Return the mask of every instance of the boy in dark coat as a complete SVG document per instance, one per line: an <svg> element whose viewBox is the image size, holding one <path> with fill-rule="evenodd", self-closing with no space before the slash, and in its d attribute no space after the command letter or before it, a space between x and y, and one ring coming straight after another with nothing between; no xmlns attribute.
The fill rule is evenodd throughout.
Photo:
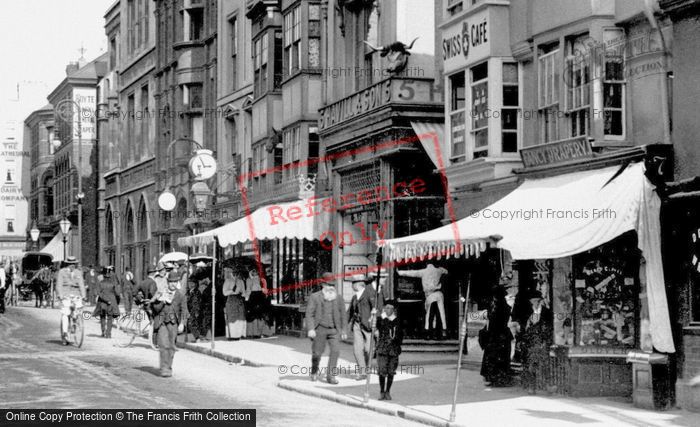
<svg viewBox="0 0 700 427"><path fill-rule="evenodd" d="M392 300L386 300L385 304L381 315L377 322L377 350L376 348L380 390L380 396L379 400L391 400L390 391L398 363L403 338L403 334L400 322L395 311L396 303Z"/></svg>
<svg viewBox="0 0 700 427"><path fill-rule="evenodd" d="M177 288L180 280L180 275L175 271L171 271L168 275L167 279L168 283L168 288L163 290L159 290L153 299L152 307L154 315L153 327L156 334L160 355L160 372L162 377L172 377L172 363L175 351L175 346L177 335L183 332L186 321L187 313L184 298Z"/></svg>

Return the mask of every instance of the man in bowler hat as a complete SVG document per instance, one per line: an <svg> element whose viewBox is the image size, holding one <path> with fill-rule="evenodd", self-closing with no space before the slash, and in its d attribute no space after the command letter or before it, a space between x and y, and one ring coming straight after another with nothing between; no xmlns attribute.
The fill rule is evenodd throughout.
<svg viewBox="0 0 700 427"><path fill-rule="evenodd" d="M359 373L356 380L364 380L367 376L367 367L369 363L369 351L371 337L372 325L374 321L376 312L376 300L375 293L377 292L372 289L365 289L368 280L363 274L352 276L351 280L354 293L349 306L349 327L353 334L353 349L356 362Z"/></svg>
<svg viewBox="0 0 700 427"><path fill-rule="evenodd" d="M336 367L339 354L338 339L347 339L346 329L347 319L343 298L337 293L335 286L335 277L330 273L324 273L322 277L322 289L312 294L309 300L306 312L306 326L308 331L307 335L312 341L312 357L311 380L316 381L319 375L319 364L327 343L330 348L329 362L326 377L328 384L338 384Z"/></svg>
<svg viewBox="0 0 700 427"><path fill-rule="evenodd" d="M152 306L154 317L153 328L157 335L157 339L160 355L160 373L162 377L172 377L172 363L174 355L176 338L178 334L183 332L187 314L186 307L183 296L178 290L180 276L177 271L171 271L167 277L167 289L159 290L155 296Z"/></svg>

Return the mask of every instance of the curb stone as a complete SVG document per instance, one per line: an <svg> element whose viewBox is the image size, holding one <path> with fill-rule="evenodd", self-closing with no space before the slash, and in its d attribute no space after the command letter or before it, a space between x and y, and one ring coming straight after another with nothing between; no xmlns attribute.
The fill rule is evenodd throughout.
<svg viewBox="0 0 700 427"><path fill-rule="evenodd" d="M276 385L283 389L319 398L354 407L368 409L379 413L404 419L436 427L467 427L463 424L457 423L438 418L438 417L420 413L396 404L389 404L379 405L373 402L365 403L349 396L340 394L333 392L312 388L296 387L285 381L281 381Z"/></svg>

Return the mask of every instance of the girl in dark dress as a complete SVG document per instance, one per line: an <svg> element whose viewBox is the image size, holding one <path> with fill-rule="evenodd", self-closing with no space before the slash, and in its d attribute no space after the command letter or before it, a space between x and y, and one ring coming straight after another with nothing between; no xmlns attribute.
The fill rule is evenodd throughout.
<svg viewBox="0 0 700 427"><path fill-rule="evenodd" d="M511 342L513 338L508 322L510 315L510 308L507 303L505 298L507 293L502 287L498 287L493 295L488 315L488 326L486 332L485 341L482 346L484 350L480 374L483 376L488 385L498 387L506 386L511 384L512 376L510 364Z"/></svg>
<svg viewBox="0 0 700 427"><path fill-rule="evenodd" d="M377 328L375 333L377 337L377 350L376 348L380 390L380 396L379 400L391 400L390 390L392 385L399 359L403 337L403 333L400 321L395 312L396 303L391 300L386 300L384 306L383 311L377 322Z"/></svg>
<svg viewBox="0 0 700 427"><path fill-rule="evenodd" d="M546 374L546 369L549 359L549 350L552 343L552 313L544 303L542 295L539 291L533 291L530 296L530 302L532 311L527 321L522 335L523 347L523 356L524 362L522 376L523 387L528 390L528 394L535 394L538 384L545 386L548 378L536 378L540 375Z"/></svg>

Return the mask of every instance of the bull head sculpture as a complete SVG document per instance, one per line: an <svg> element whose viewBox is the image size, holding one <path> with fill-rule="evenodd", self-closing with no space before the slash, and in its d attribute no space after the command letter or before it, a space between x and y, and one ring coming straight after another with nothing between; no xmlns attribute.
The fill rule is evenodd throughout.
<svg viewBox="0 0 700 427"><path fill-rule="evenodd" d="M408 46L400 41L396 41L386 46L375 47L366 41L362 41L372 49L372 53L379 51L381 57L387 57L390 65L385 69L390 73L397 74L404 70L407 64L410 51L418 37L416 37Z"/></svg>

